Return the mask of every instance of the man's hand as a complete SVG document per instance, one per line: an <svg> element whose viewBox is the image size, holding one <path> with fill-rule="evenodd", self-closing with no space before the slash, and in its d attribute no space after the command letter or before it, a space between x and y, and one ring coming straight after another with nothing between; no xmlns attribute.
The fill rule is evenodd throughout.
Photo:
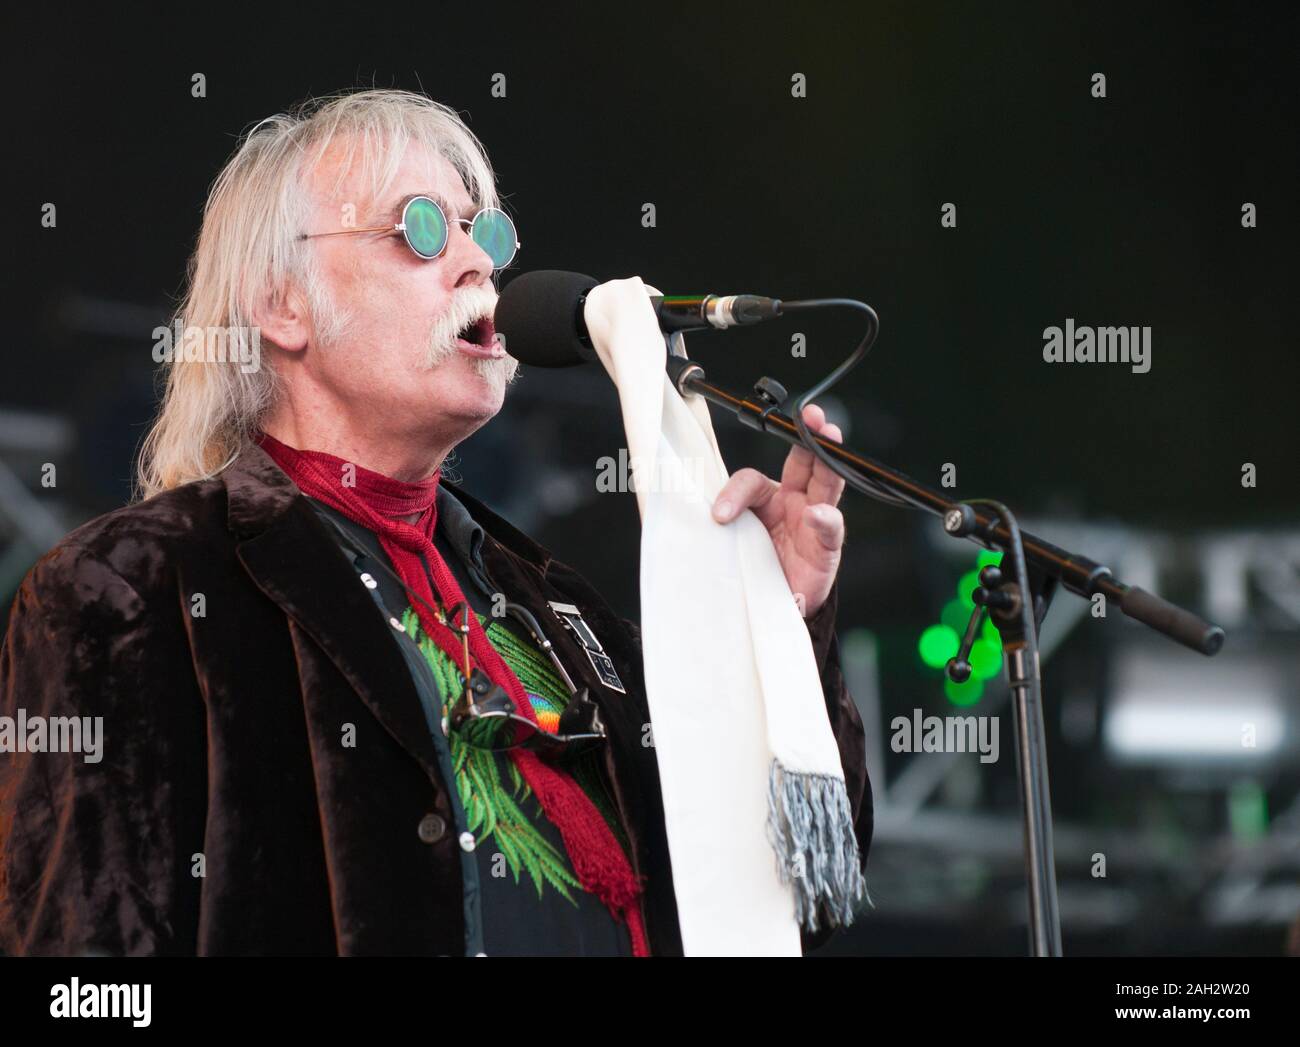
<svg viewBox="0 0 1300 1047"><path fill-rule="evenodd" d="M811 617L827 599L838 569L846 530L838 504L846 483L804 447L794 447L786 458L780 483L749 467L733 473L713 504L713 517L720 523L730 523L746 508L751 509L769 531L790 588L805 617ZM837 425L827 423L822 408L809 404L803 415L811 431L835 442L842 442L842 434Z"/></svg>

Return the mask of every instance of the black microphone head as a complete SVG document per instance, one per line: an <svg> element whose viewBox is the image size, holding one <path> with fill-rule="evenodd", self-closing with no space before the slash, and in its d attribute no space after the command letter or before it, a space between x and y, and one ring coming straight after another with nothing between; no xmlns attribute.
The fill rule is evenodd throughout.
<svg viewBox="0 0 1300 1047"><path fill-rule="evenodd" d="M505 351L524 364L541 367L565 367L599 360L586 338L585 324L581 312L586 293L600 282L594 278L580 273L557 270L540 270L520 274L500 292L494 320L495 330L502 336Z"/></svg>

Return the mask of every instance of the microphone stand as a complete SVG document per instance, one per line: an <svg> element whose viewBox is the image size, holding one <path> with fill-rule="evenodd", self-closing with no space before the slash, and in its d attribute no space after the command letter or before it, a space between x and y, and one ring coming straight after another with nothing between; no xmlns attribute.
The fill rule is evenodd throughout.
<svg viewBox="0 0 1300 1047"><path fill-rule="evenodd" d="M970 676L969 653L986 612L1002 636L1007 676L1015 711L1017 771L1020 783L1031 952L1038 956L1060 956L1061 943L1037 638L1037 632L1058 586L1087 599L1099 593L1119 606L1122 613L1207 656L1217 653L1225 637L1222 629L1142 589L1120 583L1109 568L1020 530L1009 508L987 498L958 501L844 445L809 434L856 490L871 490L893 503L939 515L946 533L1004 553L1002 565L983 567L973 598L976 605L956 657L948 663L948 675L959 683ZM771 378L760 378L750 397L740 396L710 382L700 364L686 356L680 332L668 337L667 372L680 395L699 394L710 403L733 412L742 424L796 446L807 446L794 419L780 410L788 398L785 389Z"/></svg>

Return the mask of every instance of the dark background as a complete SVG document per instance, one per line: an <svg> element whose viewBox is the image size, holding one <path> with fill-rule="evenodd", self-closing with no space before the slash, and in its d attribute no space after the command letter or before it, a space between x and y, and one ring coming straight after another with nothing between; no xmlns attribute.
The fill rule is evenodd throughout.
<svg viewBox="0 0 1300 1047"><path fill-rule="evenodd" d="M524 245L515 271L563 267L609 278L636 274L670 293L754 291L786 298L841 295L868 300L883 319L875 351L829 402L856 447L936 486L943 462L957 465L958 494L1000 497L1029 518L1162 538L1180 551L1162 562L1161 590L1201 610L1197 543L1207 535L1296 536L1296 495L1297 55L1296 19L1219 4L875 4L648 6L589 11L474 5L246 14L217 9L190 20L48 15L42 25L12 26L7 301L0 407L12 413L6 454L13 470L67 527L126 501L133 455L153 410L152 335L178 299L208 186L248 126L309 96L360 86L416 88L459 109L486 146ZM1089 688L1103 719L1117 645L1177 651L1120 620L1090 623L1045 664L1057 815L1082 828L1120 832L1122 848L1179 840L1127 872L1128 918L1091 924L1064 905L1067 950L1102 952L1278 952L1300 902L1295 763L1259 770L1200 766L1117 769L1098 736L1067 745L1056 722L1065 678ZM626 614L636 613L637 516L632 494L595 497L595 461L623 444L614 390L599 372L525 372L498 419L458 449L465 484L590 577ZM876 837L877 910L834 948L846 952L1022 952L1013 760L1007 757L969 789L927 801L957 819L935 842ZM875 645L884 713L948 709L936 675L918 662L915 640L974 562L971 547L936 553L932 531L918 519L850 495L840 629ZM690 335L688 345L716 381L743 389L762 373L802 390L849 354L858 333L853 320L831 316L739 333ZM1070 317L1081 325L1152 326L1152 369L1042 362L1042 329ZM1282 665L1292 684L1277 700L1297 718L1295 620L1260 611L1253 591L1238 633L1243 666ZM1223 924L1210 891L1223 867L1265 849L1271 914ZM727 463L778 471L784 451L714 413ZM8 521L3 603L39 550ZM972 857L964 817L995 818L1008 853ZM39 468L52 454L21 438L55 424L58 493L39 488ZM910 908L890 905L891 886L932 873L932 892ZM1242 789L1262 803L1266 829L1242 834ZM808 334L807 357L791 358L791 331ZM40 227L42 203L58 205L57 229ZM943 203L957 204L957 229L940 228ZM1242 203L1256 204L1258 228L1241 228ZM791 98L792 74L807 75L807 98ZM507 97L490 97L493 73L507 75ZM1091 97L1091 76L1106 74L1107 98ZM643 203L656 204L657 228L642 228ZM191 97L192 74L206 74L206 98ZM1244 462L1257 466L1258 486L1241 487Z"/></svg>

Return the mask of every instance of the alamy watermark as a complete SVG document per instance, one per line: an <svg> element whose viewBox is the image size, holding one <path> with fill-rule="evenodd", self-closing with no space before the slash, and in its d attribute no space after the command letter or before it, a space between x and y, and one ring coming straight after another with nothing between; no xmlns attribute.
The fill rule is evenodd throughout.
<svg viewBox="0 0 1300 1047"><path fill-rule="evenodd" d="M948 753L979 752L981 763L996 763L999 753L999 721L997 716L949 716L942 718L935 716L923 716L922 709L916 708L911 717L897 715L891 722L891 750L897 753Z"/></svg>
<svg viewBox="0 0 1300 1047"><path fill-rule="evenodd" d="M706 458L677 458L672 456L656 457L652 461L640 455L629 455L627 448L619 448L618 457L603 456L596 461L595 487L598 493L623 493L640 491L644 493L692 493L707 489L711 478L715 475L716 461Z"/></svg>
<svg viewBox="0 0 1300 1047"><path fill-rule="evenodd" d="M1120 363L1131 364L1132 373L1148 373L1151 367L1151 327L1104 327L1076 326L1073 318L1067 318L1063 327L1049 326L1043 330L1043 360L1050 363Z"/></svg>
<svg viewBox="0 0 1300 1047"><path fill-rule="evenodd" d="M54 1018L112 1018L131 1019L133 1027L148 1027L151 1022L151 984L115 984L81 983L79 978L73 976L68 983L56 983L51 988L50 1016Z"/></svg>
<svg viewBox="0 0 1300 1047"><path fill-rule="evenodd" d="M238 363L245 374L260 370L260 328L255 326L213 326L203 327L185 324L179 318L170 326L160 326L153 329L152 336L155 340L151 356L156 363Z"/></svg>
<svg viewBox="0 0 1300 1047"><path fill-rule="evenodd" d="M18 708L16 717L0 716L0 753L83 753L84 763L98 763L102 759L103 735L103 717L60 717L28 716L25 708Z"/></svg>

